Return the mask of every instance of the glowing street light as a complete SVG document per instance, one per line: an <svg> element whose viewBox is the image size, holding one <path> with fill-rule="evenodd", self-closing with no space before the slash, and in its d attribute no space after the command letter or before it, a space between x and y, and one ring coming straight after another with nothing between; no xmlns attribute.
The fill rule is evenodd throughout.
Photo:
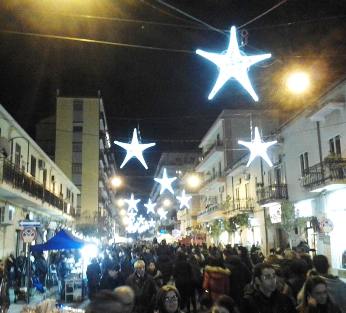
<svg viewBox="0 0 346 313"><path fill-rule="evenodd" d="M126 215L126 211L127 210L124 209L120 210L120 214L121 216L125 216Z"/></svg>
<svg viewBox="0 0 346 313"><path fill-rule="evenodd" d="M121 187L121 186L123 183L122 179L120 178L122 177L116 176L115 176L111 178L111 184L114 188L118 188Z"/></svg>
<svg viewBox="0 0 346 313"><path fill-rule="evenodd" d="M305 92L310 86L310 78L308 74L302 71L297 71L299 72L294 72L289 75L288 76L286 80L286 85L289 91L295 94L300 94Z"/></svg>
<svg viewBox="0 0 346 313"><path fill-rule="evenodd" d="M165 207L170 207L172 203L171 204L171 200L166 198L165 200L164 198L163 205Z"/></svg>
<svg viewBox="0 0 346 313"><path fill-rule="evenodd" d="M198 188L200 186L201 182L201 181L200 177L196 174L191 174L187 177L186 182L188 187L193 188Z"/></svg>
<svg viewBox="0 0 346 313"><path fill-rule="evenodd" d="M125 203L124 199L121 198L117 200L117 204L119 207L123 207L125 204Z"/></svg>
<svg viewBox="0 0 346 313"><path fill-rule="evenodd" d="M125 215L122 219L122 221L124 225L128 225L130 221L130 219L126 216Z"/></svg>

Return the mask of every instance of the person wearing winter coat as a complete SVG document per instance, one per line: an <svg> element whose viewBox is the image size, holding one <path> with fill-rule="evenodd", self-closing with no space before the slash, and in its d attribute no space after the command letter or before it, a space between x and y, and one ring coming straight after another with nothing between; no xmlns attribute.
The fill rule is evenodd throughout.
<svg viewBox="0 0 346 313"><path fill-rule="evenodd" d="M157 289L161 287L163 284L162 279L162 275L161 273L156 266L155 262L153 261L151 262L149 262L147 266L147 273L151 275L153 278L155 282Z"/></svg>
<svg viewBox="0 0 346 313"><path fill-rule="evenodd" d="M223 254L224 262L224 266L231 271L229 287L230 291L228 295L235 301L238 306L240 306L242 301L244 287L251 282L252 276L251 272L245 264L241 261L240 257L236 255L232 255L229 250L224 250Z"/></svg>
<svg viewBox="0 0 346 313"><path fill-rule="evenodd" d="M342 313L338 305L332 302L332 301L328 295L327 289L327 285L325 279L319 276L312 276L307 279L304 285L302 292L302 303L299 305L298 310L299 313Z"/></svg>
<svg viewBox="0 0 346 313"><path fill-rule="evenodd" d="M92 299L99 290L99 286L101 274L101 268L96 258L92 259L91 264L88 265L86 273L88 282L88 293L89 299Z"/></svg>
<svg viewBox="0 0 346 313"><path fill-rule="evenodd" d="M186 305L186 313L190 313L190 301L192 301L194 313L197 311L196 300L194 296L194 291L192 277L192 270L191 266L187 261L186 255L182 252L178 252L176 260L174 267L173 275L175 280L175 284L181 296L181 309L184 309Z"/></svg>
<svg viewBox="0 0 346 313"><path fill-rule="evenodd" d="M346 313L346 284L340 279L336 276L334 276L328 273L330 266L327 257L323 255L316 255L313 259L313 264L316 270L326 281L328 294L332 301L340 306L342 313Z"/></svg>
<svg viewBox="0 0 346 313"><path fill-rule="evenodd" d="M222 267L221 261L211 256L208 261L209 266L208 264L205 268L204 272L203 285L203 289L209 291L211 299L214 303L221 295L229 295L229 278L231 274L230 270L226 268Z"/></svg>
<svg viewBox="0 0 346 313"><path fill-rule="evenodd" d="M102 275L100 282L100 290L113 290L118 287L124 284L124 282L119 272L119 266L114 266L116 265L109 264L105 271Z"/></svg>
<svg viewBox="0 0 346 313"><path fill-rule="evenodd" d="M180 302L181 300L179 292L174 286L170 285L163 285L158 292L157 297L157 308L158 310L154 312L156 313L183 313L180 309Z"/></svg>
<svg viewBox="0 0 346 313"><path fill-rule="evenodd" d="M143 260L139 260L134 263L134 267L135 271L134 273L130 275L126 281L126 285L127 285L133 289L135 294L135 305L133 313L152 313L154 308L154 301L156 294L156 288L155 283L152 277L145 272L145 264Z"/></svg>
<svg viewBox="0 0 346 313"><path fill-rule="evenodd" d="M260 263L254 267L252 283L245 288L242 308L242 312L251 313L295 313L296 311L294 306L289 297L278 291L277 287L277 276L274 268L271 264L265 263Z"/></svg>
<svg viewBox="0 0 346 313"><path fill-rule="evenodd" d="M7 267L8 265L6 260L5 264L1 259L0 261L0 312L6 313L8 310L10 306L9 287L8 282Z"/></svg>

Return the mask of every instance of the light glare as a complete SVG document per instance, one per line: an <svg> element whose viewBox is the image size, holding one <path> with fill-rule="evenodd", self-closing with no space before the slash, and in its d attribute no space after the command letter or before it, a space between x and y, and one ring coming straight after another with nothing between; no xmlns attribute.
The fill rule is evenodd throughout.
<svg viewBox="0 0 346 313"><path fill-rule="evenodd" d="M287 88L293 93L300 94L304 92L309 88L310 84L310 78L308 74L304 72L296 72L289 75L286 82Z"/></svg>

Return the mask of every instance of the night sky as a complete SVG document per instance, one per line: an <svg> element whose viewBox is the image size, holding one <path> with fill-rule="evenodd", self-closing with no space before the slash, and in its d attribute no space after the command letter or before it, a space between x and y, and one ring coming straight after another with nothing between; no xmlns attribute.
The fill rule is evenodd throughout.
<svg viewBox="0 0 346 313"><path fill-rule="evenodd" d="M120 174L134 177L126 179L129 187L125 190L144 194L149 192L152 186L152 176L161 153L165 151L180 151L196 149L200 140L220 112L228 108L273 108L290 113L315 99L329 85L344 75L346 68L346 0L289 0L271 12L244 27L248 32L247 43L243 49L247 54L272 53L273 58L250 68L250 78L260 99L256 104L236 81L229 81L211 102L206 99L218 74L217 67L193 52L198 48L208 51L222 52L228 47L229 33L220 33L190 19L169 8L156 0L33 0L29 1L1 0L0 5L0 102L29 133L34 136L36 122L43 118L54 114L56 90L63 96L96 96L99 89L103 98L112 140L127 141L135 127L139 127L143 142L156 142L157 146L144 152L150 169L146 172L134 159ZM276 0L166 0L167 3L221 30L229 30L232 25L241 26L282 1ZM293 97L283 88L283 79L288 71L302 67L310 72L313 88L303 97ZM154 50L118 46L113 43L119 43L162 48ZM71 37L109 42L113 44L65 40ZM119 165L125 155L122 149L113 147ZM66 39L37 37L37 34L61 36ZM7 33L3 31L13 31L21 34Z"/></svg>

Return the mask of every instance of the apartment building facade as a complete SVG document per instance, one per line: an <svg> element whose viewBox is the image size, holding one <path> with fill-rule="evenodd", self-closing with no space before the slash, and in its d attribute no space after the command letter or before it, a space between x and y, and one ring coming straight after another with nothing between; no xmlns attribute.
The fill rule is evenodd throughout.
<svg viewBox="0 0 346 313"><path fill-rule="evenodd" d="M77 199L80 193L78 188L27 133L21 127L5 109L1 104L0 107L0 145L1 149L0 164L0 173L1 177L0 190L0 259L11 253L17 254L23 247L23 242L20 236L21 228L18 221L30 218L41 223L41 226L37 228L37 234L36 243L43 242L51 236L57 227L74 225L77 205Z"/></svg>
<svg viewBox="0 0 346 313"><path fill-rule="evenodd" d="M257 126L262 130L262 134L269 135L277 127L278 122L274 111L270 112L255 110L224 110L216 120L201 141L199 147L202 151L202 156L199 163L196 167L196 172L200 173L203 178L202 186L199 191L201 198L201 210L198 215L197 222L205 228L214 220L224 220L228 213L224 205L230 192L234 192L231 182L228 178L228 171L249 152L237 143L239 139L251 141L251 129ZM240 199L240 195L233 198L232 204L236 198L238 202L237 206L250 205L250 201Z"/></svg>
<svg viewBox="0 0 346 313"><path fill-rule="evenodd" d="M117 227L118 218L114 203L115 201L115 191L111 185L111 179L117 172L114 155L111 150L111 145L106 116L102 98L100 96L95 98L85 98L65 97L57 96L56 120L55 161L80 189L81 193L77 203L79 218L78 222L81 224L95 224L95 222L102 223L106 228L111 227Z"/></svg>

